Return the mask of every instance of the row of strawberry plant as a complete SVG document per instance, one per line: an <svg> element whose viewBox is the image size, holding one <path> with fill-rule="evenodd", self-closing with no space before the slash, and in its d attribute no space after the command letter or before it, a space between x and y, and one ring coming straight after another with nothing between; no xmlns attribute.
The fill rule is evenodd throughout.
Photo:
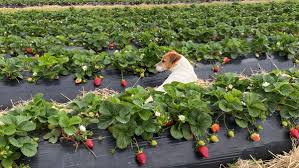
<svg viewBox="0 0 299 168"><path fill-rule="evenodd" d="M0 2L0 6L26 6L55 5L77 5L90 4L94 5L99 4L128 4L132 5L143 4L163 4L182 3L193 3L208 2L212 2L209 0L1 0ZM236 2L241 1L239 0L230 0Z"/></svg>
<svg viewBox="0 0 299 168"><path fill-rule="evenodd" d="M10 79L21 79L29 70L30 76L29 81L35 81L41 78L57 79L61 75L66 75L70 73L75 73L75 77L79 83L87 77L91 77L98 74L101 69L112 66L121 70L128 69L143 76L144 72L153 72L154 65L163 53L170 48L176 49L193 61L210 60L219 60L223 57L235 58L251 53L258 56L267 53L273 53L293 59L297 57L298 43L298 14L295 10L299 7L298 3L273 3L271 4L213 6L200 6L161 8L155 8L147 10L141 9L117 9L113 12L109 10L69 10L61 12L24 12L13 14L3 14L0 20L3 26L0 31L3 36L0 39L0 53L19 57L5 59L2 55L0 65L2 69L0 77L6 77ZM82 53L92 59L84 58L61 48L65 46L77 46L94 51ZM111 57L102 50L108 50L123 49L119 52L115 52ZM47 67L53 71L44 71ZM23 54L27 54L30 58L24 57ZM32 54L37 58L31 58ZM165 21L165 16L169 21ZM137 46L137 49L131 45Z"/></svg>
<svg viewBox="0 0 299 168"><path fill-rule="evenodd" d="M42 54L46 52L54 46L81 46L87 49L91 49L98 52L108 49L121 49L132 43L141 47L145 47L151 42L155 42L159 45L169 45L173 44L173 41L193 41L197 43L207 43L213 41L220 41L226 38L241 38L246 39L250 38L254 39L261 34L268 36L278 32L283 32L296 35L299 30L298 22L292 21L290 22L263 23L253 26L247 25L233 27L224 23L220 23L214 27L210 28L206 27L199 27L195 29L180 29L177 33L166 29L155 30L143 32L137 32L131 33L125 32L121 32L118 36L117 40L111 40L112 38L106 33L93 33L89 35L85 33L78 35L72 40L64 36L53 36L49 35L44 37L22 36L9 35L0 37L0 53L7 53L13 55L28 53ZM32 51L26 51L26 48L32 48Z"/></svg>
<svg viewBox="0 0 299 168"><path fill-rule="evenodd" d="M145 151L140 151L136 139L140 138L150 141L153 146L158 146L153 137L165 131L164 127L170 127L170 133L173 138L178 139L195 140L196 151L203 157L208 157L208 149L205 144L211 142L217 143L219 139L216 133L221 129L220 121L226 122L226 118L232 118L238 126L248 130L251 140L257 142L262 138L259 133L262 129L260 122L265 120L278 110L282 126L288 128L292 138L299 139L299 132L296 121L299 117L299 101L298 97L299 91L299 69L291 69L286 71L275 70L269 73L256 74L249 78L243 77L233 73L217 75L212 83L204 87L194 83L184 84L175 82L164 86L166 93L140 87L126 89L125 93L117 93L113 92L109 95L103 94L87 93L66 104L59 104L45 101L40 94L35 96L32 101L20 106L16 106L0 116L0 159L3 167L8 168L22 155L29 157L36 156L39 138L34 136L35 131L44 131L43 138L54 144L59 140L73 142L77 148L82 143L92 152L93 145L92 131L87 129L92 125L97 125L99 129L108 129L116 141L116 148L125 149L133 143L136 143L138 149L137 160L140 164L145 164ZM228 137L233 138L236 133L224 123ZM154 101L147 103L145 102L151 95ZM210 128L211 133L207 133Z"/></svg>
<svg viewBox="0 0 299 168"><path fill-rule="evenodd" d="M223 57L234 59L241 57L251 56L253 54L257 57L261 57L267 54L272 54L287 57L290 59L298 59L299 47L299 42L297 37L283 33L278 33L269 37L262 34L258 34L251 40L246 40L235 38L230 38L217 42L211 42L204 44L200 44L189 41L177 42L169 46L160 46L152 41L147 47L139 49L131 45L127 45L124 49L115 51L109 55L107 52L96 53L92 51L71 50L65 49L60 46L49 46L49 51L42 56L20 55L16 57L6 58L2 55L0 58L0 77L17 80L25 78L30 82L35 82L39 79L58 79L60 75L75 74L76 83L84 82L86 79L101 75L101 70L105 68L114 68L123 71L131 71L138 74L143 77L147 71L154 73L154 66L159 60L162 54L171 49L175 49L184 55L189 59L193 61L200 61L205 60L214 61L216 60L221 61ZM26 53L32 53L32 51L27 49Z"/></svg>
<svg viewBox="0 0 299 168"><path fill-rule="evenodd" d="M255 9L254 6L233 8L228 6L226 10L218 8L213 9L200 7L182 8L178 8L172 11L168 8L147 10L139 10L135 9L127 10L120 10L116 12L96 10L92 12L82 11L72 11L48 13L40 12L18 13L13 16L10 14L3 14L1 17L1 22L4 26L0 31L5 38L1 40L3 45L1 53L8 53L13 52L20 49L28 44L35 45L37 51L41 52L46 49L46 45L57 44L82 46L88 49L99 51L107 47L109 43L113 42L112 47L122 48L129 43L133 43L143 47L148 45L150 41L154 41L162 45L170 45L171 41L188 41L190 40L200 42L218 41L226 37L239 37L246 38L251 36L256 30L269 35L268 27L274 31L282 30L288 33L297 34L297 26L298 14L296 13L297 5L291 6L287 4L279 5L263 5L262 7L266 12L260 11L248 14L251 9ZM238 12L242 16L235 16L235 13L231 13L231 10ZM280 28L276 28L271 23L277 23ZM163 19L166 16L172 22L168 22ZM47 37L46 41L35 37ZM284 23L287 21L296 21L290 24ZM240 11L245 8L247 12ZM278 9L281 5L284 9ZM208 10L208 14L202 12ZM16 37L10 35L16 35L21 37ZM30 16L31 20L27 20ZM8 50L12 47L12 51ZM218 13L216 15L212 12Z"/></svg>

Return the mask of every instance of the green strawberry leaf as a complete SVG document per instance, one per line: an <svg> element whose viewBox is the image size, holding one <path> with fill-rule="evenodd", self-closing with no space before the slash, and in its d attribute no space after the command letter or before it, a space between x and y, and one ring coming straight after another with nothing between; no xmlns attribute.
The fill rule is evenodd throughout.
<svg viewBox="0 0 299 168"><path fill-rule="evenodd" d="M183 138L183 134L179 127L179 124L175 124L177 125L173 125L170 130L170 132L173 138L178 139L179 139Z"/></svg>
<svg viewBox="0 0 299 168"><path fill-rule="evenodd" d="M24 144L22 148L21 147L21 152L27 157L34 157L32 156L36 155L37 151L37 146L39 146L35 143L27 143L29 144Z"/></svg>

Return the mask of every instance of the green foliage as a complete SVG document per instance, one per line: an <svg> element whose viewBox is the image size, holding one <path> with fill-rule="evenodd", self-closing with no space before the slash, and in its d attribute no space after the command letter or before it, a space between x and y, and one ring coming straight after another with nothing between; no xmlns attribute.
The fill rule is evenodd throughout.
<svg viewBox="0 0 299 168"><path fill-rule="evenodd" d="M155 134L159 134L164 130L163 128L170 120L174 123L169 130L172 137L176 139L183 139L190 140L194 138L204 138L212 123L212 118L214 114L219 114L232 117L237 125L242 128L248 128L257 127L257 123L265 120L272 115L275 111L279 111L279 115L283 121L296 121L299 116L298 110L299 108L299 72L296 68L285 71L275 70L269 73L256 74L251 77L247 78L231 73L227 73L215 76L215 80L210 86L202 87L195 83L190 83L186 84L175 82L165 85L165 93L143 88L139 86L135 88L128 88L125 92L105 97L91 93L86 94L77 98L66 106L54 104L43 99L41 94L36 95L33 100L22 106L15 107L6 114L0 116L0 156L2 167L10 167L16 159L23 155L29 157L36 155L38 145L33 136L33 131L47 131L42 137L52 143L56 143L59 138L73 138L78 141L91 136L92 132L88 130L80 136L80 131L79 126L88 126L96 123L99 129L108 129L116 141L116 146L121 149L127 148L135 137L141 137L145 140L151 140ZM145 101L151 96L154 101L150 102ZM290 123L290 127L294 126L297 123Z"/></svg>
<svg viewBox="0 0 299 168"><path fill-rule="evenodd" d="M237 59L250 56L263 57L267 54L276 55L294 60L298 60L298 36L299 26L297 17L298 2L282 2L278 3L248 4L244 5L213 5L209 6L195 5L189 5L182 7L168 7L144 9L131 8L110 10L101 9L89 10L79 10L73 9L61 11L34 11L10 13L1 13L0 22L5 23L0 29L0 55L0 78L15 79L19 80L24 76L35 82L40 79L57 79L62 75L74 74L76 79L83 82L88 79L100 74L103 68L112 68L133 73L142 76L149 73L155 73L155 65L160 59L162 55L171 49L175 49L191 61L222 62L223 57ZM55 0L47 1L41 0L41 4L85 3L77 0L67 0L59 1ZM13 0L10 4L35 4L37 0L24 1L20 0ZM138 0L134 3L150 3L154 0ZM173 2L172 0L154 1L154 3L164 3ZM97 1L108 2L112 0L85 0L93 2ZM182 0L190 2L196 2L199 0ZM114 3L129 1L127 0L119 0ZM13 57L6 56L8 54Z"/></svg>

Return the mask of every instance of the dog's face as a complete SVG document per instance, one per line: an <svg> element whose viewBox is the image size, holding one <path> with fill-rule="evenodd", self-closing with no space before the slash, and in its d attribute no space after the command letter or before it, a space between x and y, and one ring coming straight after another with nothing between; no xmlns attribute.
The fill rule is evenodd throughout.
<svg viewBox="0 0 299 168"><path fill-rule="evenodd" d="M163 56L160 62L156 64L156 71L161 72L167 70L169 70L174 67L181 58L182 56L175 51L171 50L173 51L170 51L164 55Z"/></svg>

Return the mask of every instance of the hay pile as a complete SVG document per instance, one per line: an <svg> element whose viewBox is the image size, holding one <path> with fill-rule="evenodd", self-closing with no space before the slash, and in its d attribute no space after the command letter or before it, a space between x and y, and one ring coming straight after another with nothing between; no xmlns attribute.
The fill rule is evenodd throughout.
<svg viewBox="0 0 299 168"><path fill-rule="evenodd" d="M227 167L222 165L221 168L299 168L299 148L298 143L297 141L297 145L293 144L293 149L288 153L284 152L284 154L280 155L274 155L273 153L274 158L271 160L265 161L259 160L255 160L253 157L252 160L239 160L234 164L227 166Z"/></svg>

